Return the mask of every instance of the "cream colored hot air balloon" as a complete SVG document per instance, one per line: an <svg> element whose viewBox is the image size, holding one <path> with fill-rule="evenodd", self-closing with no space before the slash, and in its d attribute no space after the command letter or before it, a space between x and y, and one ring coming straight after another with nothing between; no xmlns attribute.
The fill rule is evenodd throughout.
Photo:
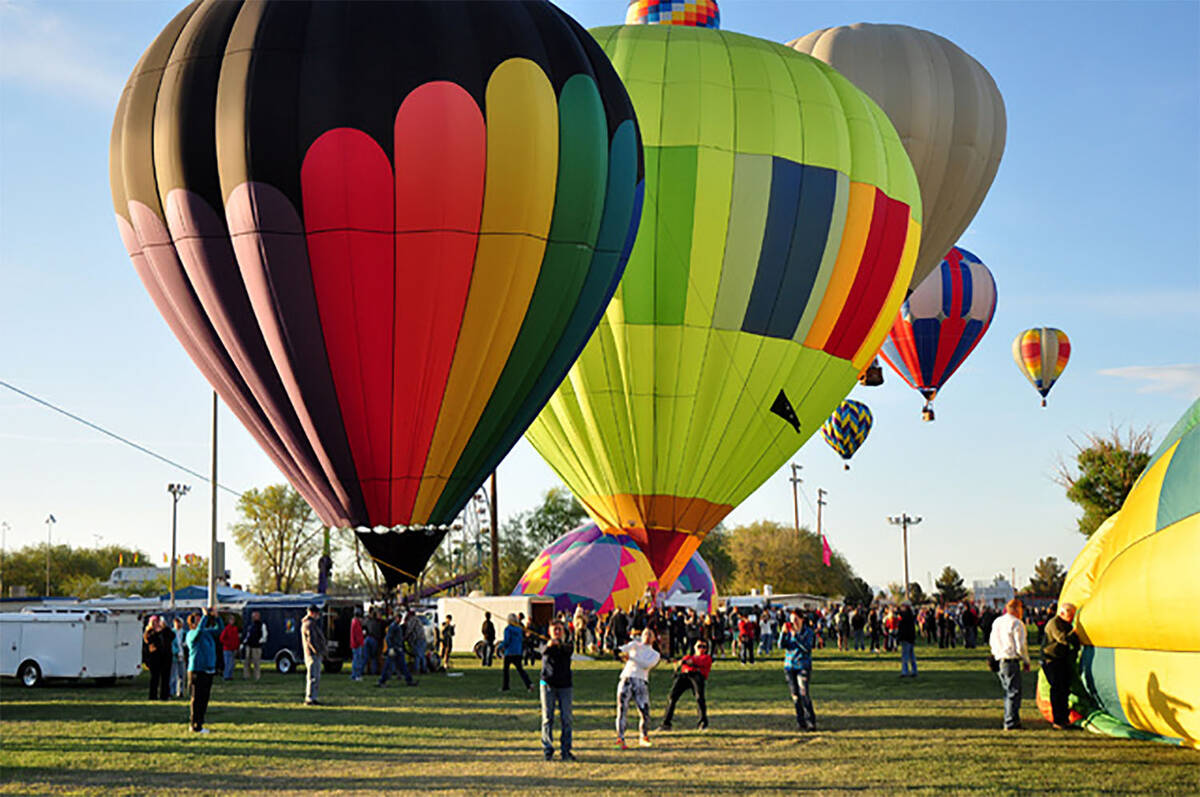
<svg viewBox="0 0 1200 797"><path fill-rule="evenodd" d="M919 254L910 284L914 287L937 266L970 224L994 179L1004 149L1006 134L1006 117L1003 99L987 69L955 44L934 33L902 25L857 23L849 26L817 30L787 44L832 65L879 104L892 121L915 168L921 190L924 218Z"/></svg>

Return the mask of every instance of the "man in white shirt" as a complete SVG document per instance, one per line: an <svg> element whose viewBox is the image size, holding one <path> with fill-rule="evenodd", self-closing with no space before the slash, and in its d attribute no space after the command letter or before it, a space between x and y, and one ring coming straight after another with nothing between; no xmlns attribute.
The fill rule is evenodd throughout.
<svg viewBox="0 0 1200 797"><path fill-rule="evenodd" d="M617 715L616 726L619 748L626 749L624 738L627 725L627 714L629 702L633 700L640 714L639 722L640 746L651 747L648 732L650 717L648 684L649 672L660 661L660 654L652 647L655 637L654 631L648 628L642 632L641 642L634 640L620 647L620 654L626 661L620 676L617 692Z"/></svg>
<svg viewBox="0 0 1200 797"><path fill-rule="evenodd" d="M1019 710L1022 698L1021 670L1030 671L1031 662L1027 647L1027 632L1023 620L1023 602L1015 597L1006 604L1006 612L993 622L989 640L992 656L999 661L998 676L1004 692L1004 731L1021 729Z"/></svg>

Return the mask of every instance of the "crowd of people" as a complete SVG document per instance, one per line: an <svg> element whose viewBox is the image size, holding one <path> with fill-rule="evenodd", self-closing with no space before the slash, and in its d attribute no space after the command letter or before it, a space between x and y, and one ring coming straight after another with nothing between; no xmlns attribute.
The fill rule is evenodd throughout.
<svg viewBox="0 0 1200 797"><path fill-rule="evenodd" d="M835 604L825 608L733 607L711 612L662 607L651 595L628 611L594 612L579 606L572 612L558 612L542 626L520 613L494 619L486 612L474 650L485 668L501 662L501 692L510 690L512 670L529 692L536 687L525 666L540 666L538 685L542 708L542 746L547 759L553 757L553 724L557 715L561 758L572 761L572 657L609 656L625 662L617 683L617 744L624 749L630 705L638 712L638 745L650 746L649 672L664 661L676 663L660 731L672 730L679 699L690 692L697 703L698 729L708 729L707 685L715 660L726 656L746 667L779 649L799 731L817 730L810 688L813 650L825 647L878 654L900 652L900 678L918 677L915 645L919 637L941 648L976 648L982 633L989 650L989 666L998 674L1005 703L1004 729L1020 728L1021 670L1031 669L1026 622L1036 627L1053 708L1054 728L1069 728L1066 703L1078 642L1071 628L1074 607L1025 609L1020 600L1010 601L1003 612L966 601L913 608L908 602L884 605ZM219 669L224 680L232 680L239 650L245 658L243 678L261 678L261 651L269 632L256 611L240 631L231 618L222 623L213 609L166 623L162 617L149 617L143 637L143 659L150 674L150 699L188 696L191 701L190 728L201 734L213 681ZM418 686L417 675L447 670L458 630L449 615L434 627L432 643L415 608L403 606L395 609L355 609L349 631L352 682L376 675L379 688L398 675L408 686ZM328 646L318 606L310 606L299 627L306 668L305 705L319 705L320 679Z"/></svg>

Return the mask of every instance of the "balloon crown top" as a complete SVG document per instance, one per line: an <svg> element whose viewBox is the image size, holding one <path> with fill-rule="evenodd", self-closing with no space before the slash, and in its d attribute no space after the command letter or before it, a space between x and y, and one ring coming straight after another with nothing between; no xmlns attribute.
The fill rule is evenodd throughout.
<svg viewBox="0 0 1200 797"><path fill-rule="evenodd" d="M681 25L716 29L720 27L720 13L716 0L630 0L625 21L627 25L656 24Z"/></svg>

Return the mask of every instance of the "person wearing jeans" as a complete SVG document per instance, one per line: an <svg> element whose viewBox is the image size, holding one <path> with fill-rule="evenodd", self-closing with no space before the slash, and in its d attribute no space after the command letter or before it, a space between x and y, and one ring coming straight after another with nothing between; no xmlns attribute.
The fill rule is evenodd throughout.
<svg viewBox="0 0 1200 797"><path fill-rule="evenodd" d="M209 607L204 614L194 613L188 617L189 630L186 636L186 644L188 652L188 687L191 704L189 722L192 731L205 734L209 732L204 723L217 663L217 652L221 623L217 616L215 607Z"/></svg>
<svg viewBox="0 0 1200 797"><path fill-rule="evenodd" d="M541 718L541 739L545 760L553 759L553 724L556 705L561 722L560 747L562 761L574 761L572 746L573 715L572 711L573 693L571 667L572 655L571 646L565 642L565 627L559 622L554 622L549 629L550 639L542 655L542 664L540 684Z"/></svg>
<svg viewBox="0 0 1200 797"><path fill-rule="evenodd" d="M917 664L915 655L916 621L910 604L906 601L901 607L896 624L896 637L901 649L901 672L900 677L917 677Z"/></svg>
<svg viewBox="0 0 1200 797"><path fill-rule="evenodd" d="M993 621L989 642L992 655L999 663L998 677L1004 694L1004 731L1021 729L1020 708L1022 697L1022 669L1029 671L1031 663L1027 648L1027 632L1023 619L1023 602L1015 597L1006 604L1006 613Z"/></svg>
<svg viewBox="0 0 1200 797"><path fill-rule="evenodd" d="M385 660L377 686L382 688L393 673L398 672L403 676L407 685L412 686L416 685L407 666L404 653L404 628L401 612L398 610L391 624L387 626L385 638L386 653Z"/></svg>
<svg viewBox="0 0 1200 797"><path fill-rule="evenodd" d="M183 697L187 679L187 656L185 638L186 630L182 618L176 617L173 621L172 660L169 683L169 694L173 697Z"/></svg>
<svg viewBox="0 0 1200 797"><path fill-rule="evenodd" d="M355 608L350 627L349 642L352 654L352 666L350 680L357 681L362 680L366 659L365 635L362 620L362 608Z"/></svg>
<svg viewBox="0 0 1200 797"><path fill-rule="evenodd" d="M812 650L815 644L815 633L801 614L793 611L780 636L779 645L785 652L784 665L785 676L794 705L798 730L816 731L815 716L809 686L812 668Z"/></svg>
<svg viewBox="0 0 1200 797"><path fill-rule="evenodd" d="M524 683L527 690L532 690L533 686L522 664L523 656L523 640L524 634L515 614L510 614L503 636L503 674L501 691L509 691L509 672L510 666L514 667Z"/></svg>
<svg viewBox="0 0 1200 797"><path fill-rule="evenodd" d="M305 705L321 705L318 697L321 672L323 661L327 651L327 642L322 625L320 608L314 604L309 606L307 614L301 623L301 637L306 670L306 680Z"/></svg>

